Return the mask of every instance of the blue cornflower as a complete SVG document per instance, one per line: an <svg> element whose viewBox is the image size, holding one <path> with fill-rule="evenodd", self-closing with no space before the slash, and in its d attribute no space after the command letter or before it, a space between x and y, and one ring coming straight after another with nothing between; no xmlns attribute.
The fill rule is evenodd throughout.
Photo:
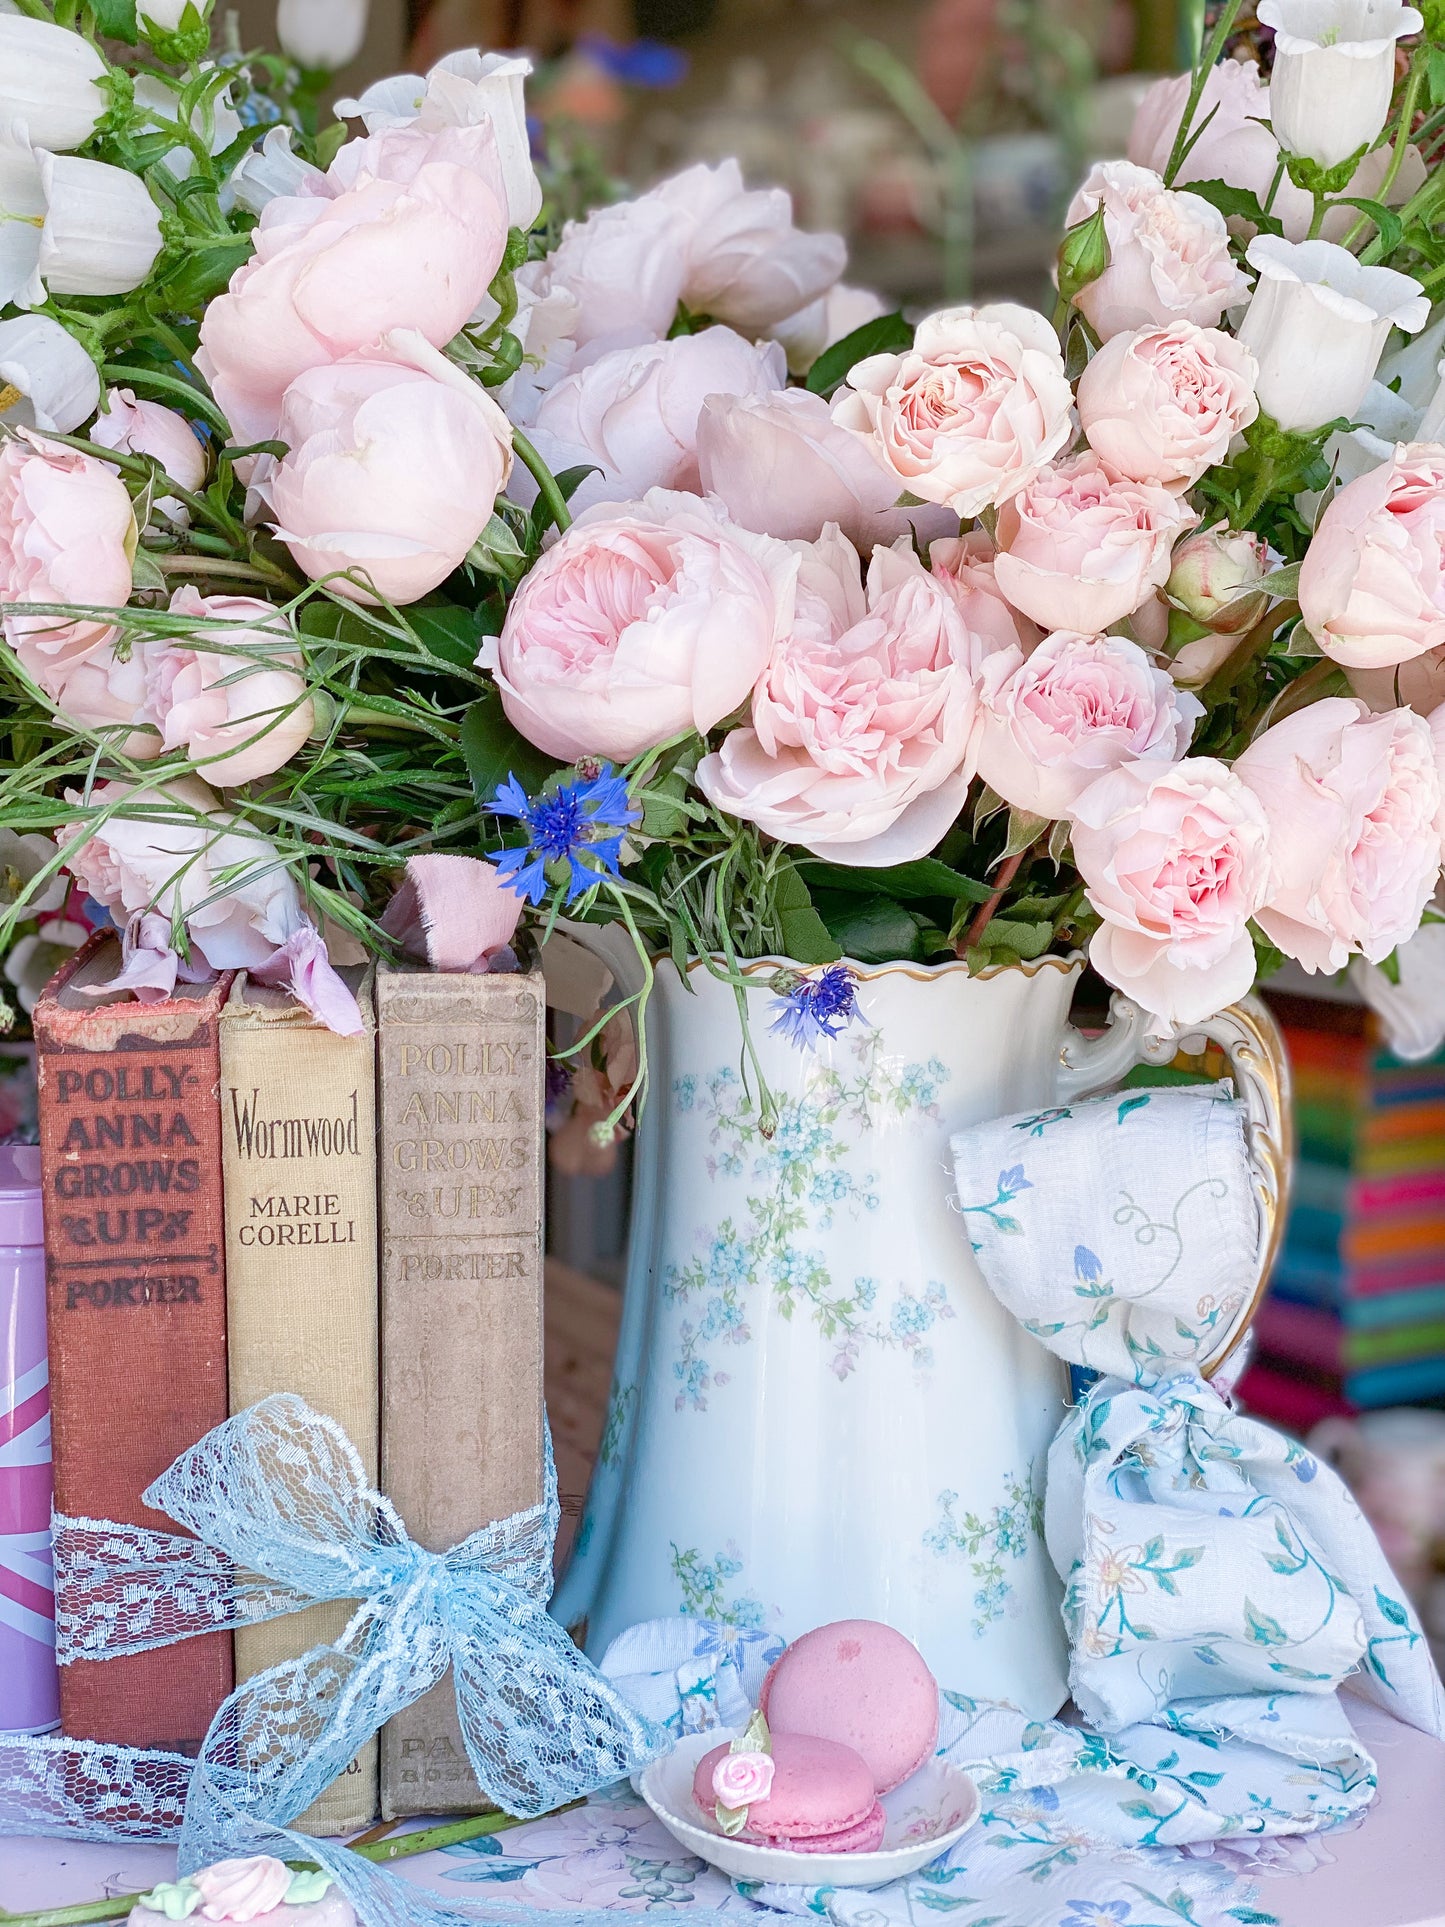
<svg viewBox="0 0 1445 1927"><path fill-rule="evenodd" d="M801 1049L812 1049L820 1038L834 1039L858 1014L854 980L846 965L831 964L816 975L797 979L789 989L772 1001L774 1016L770 1028Z"/></svg>
<svg viewBox="0 0 1445 1927"><path fill-rule="evenodd" d="M540 904L548 894L547 864L565 860L569 867L566 901L570 902L598 882L617 877L623 833L640 818L630 803L625 779L614 774L610 764L596 765L596 774L579 778L530 800L513 774L499 787L489 806L494 815L519 819L529 833L526 846L495 853L500 879L525 900Z"/></svg>

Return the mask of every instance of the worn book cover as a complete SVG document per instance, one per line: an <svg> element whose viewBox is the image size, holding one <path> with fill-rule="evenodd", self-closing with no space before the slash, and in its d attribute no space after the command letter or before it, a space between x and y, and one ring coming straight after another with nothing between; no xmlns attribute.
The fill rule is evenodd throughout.
<svg viewBox="0 0 1445 1927"><path fill-rule="evenodd" d="M178 1455L227 1416L226 1325L218 1088L218 1018L232 979L181 986L165 1001L141 1004L128 992L86 996L80 987L104 984L120 970L120 945L113 935L97 935L49 983L34 1010L45 1211L49 1361L56 1511L176 1531L174 1521L141 1505L140 1494ZM219 1632L131 1658L76 1662L61 1671L62 1725L74 1737L194 1752L232 1682L231 1635Z"/></svg>
<svg viewBox="0 0 1445 1927"><path fill-rule="evenodd" d="M540 1501L543 1491L542 1210L545 993L541 973L433 974L381 965L376 979L380 1119L378 1169L381 1241L382 1485L416 1540L433 1550L447 1549L484 1524ZM381 1796L383 1817L471 1810L483 1801L462 1747L450 1678L390 1721L382 1733Z"/></svg>
<svg viewBox="0 0 1445 1927"><path fill-rule="evenodd" d="M378 1319L375 1132L375 1042L370 971L361 968L341 971L356 995L366 1026L358 1036L339 1036L316 1022L288 993L239 975L220 1016L221 1122L225 1204L230 1410L237 1413L274 1392L291 1391L343 1426L373 1485L378 1473ZM337 1601L234 1633L236 1674L242 1680L340 1635L356 1608ZM364 1827L376 1816L377 1743L372 1739L335 1783L294 1823L304 1831L330 1836Z"/></svg>

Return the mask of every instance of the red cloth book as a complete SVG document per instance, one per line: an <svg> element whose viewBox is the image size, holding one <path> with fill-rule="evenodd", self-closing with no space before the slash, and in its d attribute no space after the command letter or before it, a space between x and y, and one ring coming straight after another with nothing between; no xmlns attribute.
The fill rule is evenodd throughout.
<svg viewBox="0 0 1445 1927"><path fill-rule="evenodd" d="M185 1449L228 1415L217 1021L231 980L185 987L164 1001L142 1005L128 993L86 994L81 986L105 984L120 967L120 946L112 935L93 937L47 986L34 1011L46 1233L48 1339L56 1511L176 1531L173 1521L141 1505L140 1493ZM76 1662L61 1671L62 1726L70 1736L194 1752L233 1680L230 1633L216 1633L131 1658Z"/></svg>

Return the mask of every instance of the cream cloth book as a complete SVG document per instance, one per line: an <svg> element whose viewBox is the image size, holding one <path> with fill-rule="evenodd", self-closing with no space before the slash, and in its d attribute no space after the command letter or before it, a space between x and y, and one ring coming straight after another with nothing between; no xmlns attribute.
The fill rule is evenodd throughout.
<svg viewBox="0 0 1445 1927"><path fill-rule="evenodd" d="M222 1142L227 1259L230 1410L234 1413L277 1391L293 1391L344 1428L374 1484L378 1473L378 1314L375 1104L375 1032L371 970L343 970L366 1022L361 1035L343 1038L320 1025L285 992L238 977L220 1020ZM331 1602L233 1634L238 1682L341 1634L355 1607L349 1602ZM342 1834L370 1824L378 1808L378 1746L373 1738L332 1786L294 1824L321 1837Z"/></svg>

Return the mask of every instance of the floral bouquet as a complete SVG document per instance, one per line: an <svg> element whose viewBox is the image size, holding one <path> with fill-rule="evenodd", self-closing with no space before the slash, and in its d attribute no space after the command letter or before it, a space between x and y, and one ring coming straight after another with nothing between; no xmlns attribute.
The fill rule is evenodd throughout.
<svg viewBox="0 0 1445 1927"><path fill-rule="evenodd" d="M700 960L739 988L771 990L770 1019L806 1046L852 1017L854 963L963 958L976 970L1076 949L1165 1026L1203 1021L1288 956L1312 972L1390 961L1426 916L1441 873L1445 734L1445 407L1431 299L1445 279L1445 11L1382 0L1264 0L1273 78L1223 57L1238 7L1225 4L1193 71L1150 90L1125 159L1095 165L1069 208L1052 318L1006 303L949 308L913 323L845 282L842 241L795 228L786 194L746 189L735 164L694 167L635 198L581 210L528 144L521 59L470 51L370 88L322 129L294 62L214 47L198 0L22 0L0 19L0 579L10 755L0 780L0 828L25 841L0 939L29 926L62 870L124 936L123 985L159 997L183 977L242 965L282 983L340 1029L356 1021L335 961L399 949L420 888L431 928L464 916L480 968L572 921L620 924L649 974L658 955ZM578 1042L598 1142L610 1142L646 1084L628 1025L600 1020Z"/></svg>

